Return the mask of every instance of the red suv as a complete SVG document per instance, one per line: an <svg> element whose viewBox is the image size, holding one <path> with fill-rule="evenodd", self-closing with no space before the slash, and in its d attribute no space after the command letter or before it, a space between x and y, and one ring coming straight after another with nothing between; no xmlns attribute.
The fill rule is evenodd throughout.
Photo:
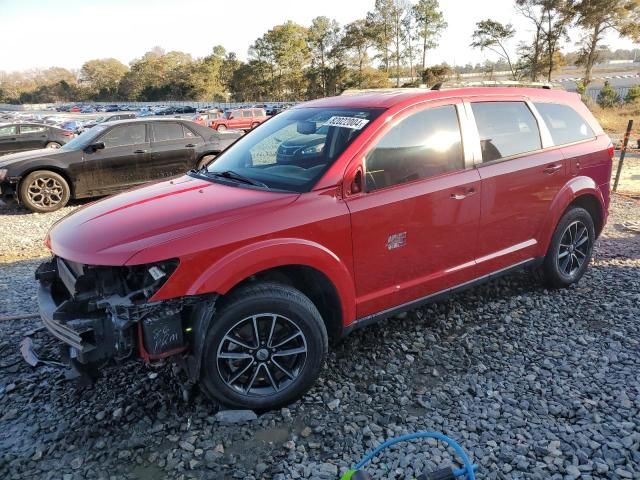
<svg viewBox="0 0 640 480"><path fill-rule="evenodd" d="M258 108L250 108L244 109L229 110L224 113L221 118L217 118L212 121L209 126L214 129L220 131L231 129L237 129L248 130L256 127L269 118L266 114L264 109Z"/></svg>
<svg viewBox="0 0 640 480"><path fill-rule="evenodd" d="M149 185L86 206L54 225L46 240L54 258L38 267L40 313L48 330L67 345L73 365L89 370L108 361L137 356L149 361L171 356L184 368L191 382L200 382L207 395L235 407L267 409L293 402L315 383L327 354L328 340L521 267L539 268L550 287L566 287L580 280L590 260L594 243L607 219L613 145L576 94L549 89L485 88L432 91L396 90L322 99L295 106L244 136L206 168L178 178ZM284 158L278 148L288 142L296 145Z"/></svg>

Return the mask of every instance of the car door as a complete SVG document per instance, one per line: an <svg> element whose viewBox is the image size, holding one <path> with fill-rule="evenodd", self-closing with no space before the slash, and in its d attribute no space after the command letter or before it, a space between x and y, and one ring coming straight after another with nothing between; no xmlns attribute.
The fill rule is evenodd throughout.
<svg viewBox="0 0 640 480"><path fill-rule="evenodd" d="M470 115L474 117L478 133L479 151L477 166L482 182L482 212L479 232L477 264L480 275L507 268L532 259L539 254L541 229L551 207L551 202L567 180L566 162L560 149L543 150L553 145L548 130L531 105L522 97L475 98L467 104Z"/></svg>
<svg viewBox="0 0 640 480"><path fill-rule="evenodd" d="M369 142L361 155L365 187L363 192L348 195L346 200L351 216L358 317L362 317L449 289L474 277L474 259L480 212L480 178L473 164L473 158L464 146L460 126L467 123L461 101L449 99L444 102L432 102L401 113L387 123L386 131Z"/></svg>
<svg viewBox="0 0 640 480"><path fill-rule="evenodd" d="M20 150L30 150L42 148L45 146L48 141L48 135L47 128L43 126L22 124L23 125L19 125L19 132L18 141Z"/></svg>
<svg viewBox="0 0 640 480"><path fill-rule="evenodd" d="M242 129L247 128L244 126L247 120L243 116L243 110L236 110L231 112L228 122L228 128L233 129Z"/></svg>
<svg viewBox="0 0 640 480"><path fill-rule="evenodd" d="M197 163L196 154L196 148L204 142L202 138L178 121L157 121L150 124L152 132L151 155L152 170L151 174L154 179L169 177L184 174L189 170L195 168Z"/></svg>
<svg viewBox="0 0 640 480"><path fill-rule="evenodd" d="M18 129L16 125L8 125L4 126L0 126L0 153L9 153L19 151L18 134Z"/></svg>
<svg viewBox="0 0 640 480"><path fill-rule="evenodd" d="M93 143L104 143L104 148L93 151L89 148L85 150L86 169L88 174L86 189L90 195L99 195L128 188L152 179L150 144L146 124L142 122L115 125L96 138Z"/></svg>

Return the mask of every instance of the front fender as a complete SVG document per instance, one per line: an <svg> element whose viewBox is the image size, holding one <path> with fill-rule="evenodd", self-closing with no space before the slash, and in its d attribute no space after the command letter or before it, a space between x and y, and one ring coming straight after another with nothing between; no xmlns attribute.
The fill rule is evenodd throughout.
<svg viewBox="0 0 640 480"><path fill-rule="evenodd" d="M225 294L242 281L257 273L273 268L290 265L300 265L313 268L323 273L332 282L340 299L343 321L346 326L355 318L355 290L352 276L349 270L339 257L322 245L308 240L289 238L279 238L245 246L226 255L204 270L186 289L185 295L197 295L209 293ZM164 300L168 293L165 289L172 282L170 281L158 291L152 300Z"/></svg>
<svg viewBox="0 0 640 480"><path fill-rule="evenodd" d="M605 216L606 208L605 200L602 192L592 178L584 176L578 176L571 179L558 193L553 200L549 209L546 222L542 226L541 231L538 238L542 240L539 244L541 250L539 253L540 257L546 255L547 250L557 224L569 205L578 197L585 195L590 195L597 199L601 209L601 213Z"/></svg>

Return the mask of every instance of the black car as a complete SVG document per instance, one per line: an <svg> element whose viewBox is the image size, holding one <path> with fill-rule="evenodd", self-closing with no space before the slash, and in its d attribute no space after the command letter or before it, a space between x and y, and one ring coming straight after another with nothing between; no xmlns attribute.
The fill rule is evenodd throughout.
<svg viewBox="0 0 640 480"><path fill-rule="evenodd" d="M50 212L63 207L70 199L101 196L120 191L145 182L178 175L194 168L201 168L212 161L214 157L241 136L240 132L220 133L192 122L178 119L135 119L102 123L85 132L58 150L43 150L12 154L0 158L0 198L16 199L33 212Z"/></svg>
<svg viewBox="0 0 640 480"><path fill-rule="evenodd" d="M80 130L83 131L102 123L121 120L132 119L137 117L134 113L119 113L117 114L100 116L93 120L88 121L83 124Z"/></svg>
<svg viewBox="0 0 640 480"><path fill-rule="evenodd" d="M57 149L69 142L73 137L75 133L53 126L40 123L9 123L7 124L0 124L0 155L9 153L46 148Z"/></svg>

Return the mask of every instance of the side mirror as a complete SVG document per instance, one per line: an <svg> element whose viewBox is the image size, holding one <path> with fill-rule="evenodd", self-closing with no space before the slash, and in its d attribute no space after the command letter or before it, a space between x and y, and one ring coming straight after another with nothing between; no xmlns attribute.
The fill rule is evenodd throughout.
<svg viewBox="0 0 640 480"><path fill-rule="evenodd" d="M355 174L350 186L349 193L351 195L355 194L360 193L363 191L363 179L362 170L359 169Z"/></svg>
<svg viewBox="0 0 640 480"><path fill-rule="evenodd" d="M106 148L104 142L95 142L97 143L90 144L87 148L88 151L93 152L97 151L98 150Z"/></svg>

